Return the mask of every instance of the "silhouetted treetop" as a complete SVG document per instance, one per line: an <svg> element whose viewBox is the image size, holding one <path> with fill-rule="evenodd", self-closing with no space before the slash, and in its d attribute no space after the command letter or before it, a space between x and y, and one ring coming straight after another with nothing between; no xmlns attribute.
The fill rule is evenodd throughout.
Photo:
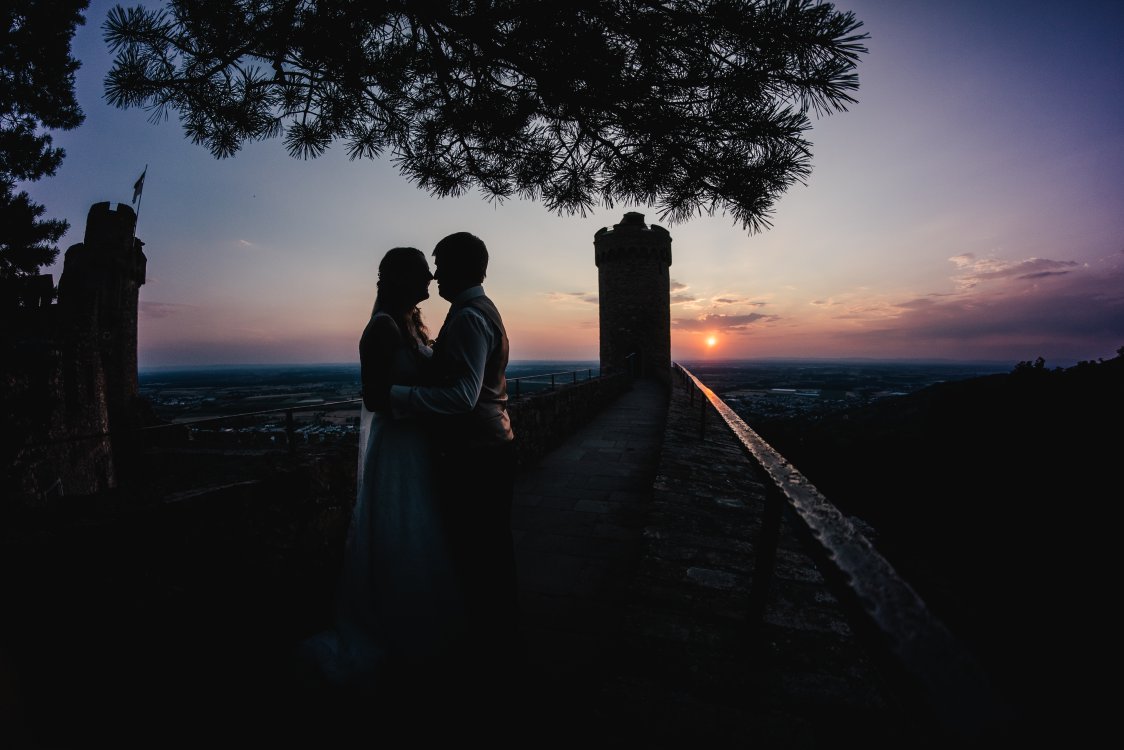
<svg viewBox="0 0 1124 750"><path fill-rule="evenodd" d="M46 207L32 201L27 192L16 192L16 183L54 175L65 155L64 149L54 147L49 129L71 129L80 125L84 118L75 96L74 75L80 63L71 56L71 41L78 25L83 23L88 0L58 0L49 3L32 0L6 0L0 7L0 278L32 275L55 260L59 252L56 244L69 227L65 220L41 220Z"/></svg>
<svg viewBox="0 0 1124 750"><path fill-rule="evenodd" d="M773 203L788 187L810 175L809 111L824 115L847 109L858 86L856 67L867 37L854 15L811 0L452 0L436 1L172 0L157 10L114 7L104 25L106 41L117 57L105 81L106 100L119 107L145 107L157 121L176 111L188 137L221 158L234 155L245 142L280 137L293 157L314 158L340 140L352 159L390 156L403 176L436 196L458 195L476 187L491 201L516 196L541 201L553 212L573 214L620 201L652 206L671 224L701 214L728 213L752 232L768 227Z"/></svg>

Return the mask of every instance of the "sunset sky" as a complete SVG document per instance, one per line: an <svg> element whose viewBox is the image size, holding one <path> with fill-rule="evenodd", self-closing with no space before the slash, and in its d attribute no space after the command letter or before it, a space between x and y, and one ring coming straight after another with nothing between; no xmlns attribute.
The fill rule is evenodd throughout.
<svg viewBox="0 0 1124 750"><path fill-rule="evenodd" d="M352 362L372 304L378 260L388 247L411 244L428 252L445 234L466 229L486 240L492 259L485 287L505 315L513 359L598 359L597 277L592 236L634 210L672 234L672 357L689 361L703 358L842 357L1019 361L1044 357L1051 366L1114 356L1124 335L1124 1L847 0L836 7L854 11L871 37L859 68L858 104L846 112L813 121L813 175L781 198L770 230L751 236L726 215L669 226L648 206L621 205L586 216L557 216L534 202L488 203L475 194L455 199L435 199L398 176L390 160L349 162L340 144L315 161L292 159L278 140L252 144L232 159L217 160L185 139L176 120L152 124L144 110L114 110L102 100L103 78L111 63L100 26L113 3L94 0L74 40L78 97L87 119L80 128L54 136L68 153L57 176L22 186L54 216L72 224L60 247L81 241L89 205L102 201L130 203L133 182L148 167L136 235L145 242L149 277L140 294L139 353L141 367L186 364ZM435 329L448 307L434 287L421 309Z"/></svg>

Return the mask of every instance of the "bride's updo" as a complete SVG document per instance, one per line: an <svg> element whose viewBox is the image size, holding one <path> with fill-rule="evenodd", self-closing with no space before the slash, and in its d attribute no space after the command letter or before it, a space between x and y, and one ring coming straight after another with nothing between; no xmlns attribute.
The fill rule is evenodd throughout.
<svg viewBox="0 0 1124 750"><path fill-rule="evenodd" d="M386 252L378 267L377 293L372 314L383 312L393 317L400 329L408 334L414 348L428 341L428 331L422 319L418 303L428 297L428 282L433 278L425 254L415 247L395 247Z"/></svg>

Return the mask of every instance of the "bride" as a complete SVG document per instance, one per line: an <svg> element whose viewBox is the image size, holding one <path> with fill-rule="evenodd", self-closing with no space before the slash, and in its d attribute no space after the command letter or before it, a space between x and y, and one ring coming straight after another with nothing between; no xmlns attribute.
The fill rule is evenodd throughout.
<svg viewBox="0 0 1124 750"><path fill-rule="evenodd" d="M437 506L429 441L422 422L374 410L370 398L363 398L356 500L347 534L334 628L309 640L305 647L324 681L336 687L385 688L393 680L393 689L433 677L456 644L462 605ZM420 382L432 352L418 304L427 297L432 276L425 255L415 248L395 247L381 259L374 310L360 340L361 375L364 394L386 392L391 384L410 384Z"/></svg>

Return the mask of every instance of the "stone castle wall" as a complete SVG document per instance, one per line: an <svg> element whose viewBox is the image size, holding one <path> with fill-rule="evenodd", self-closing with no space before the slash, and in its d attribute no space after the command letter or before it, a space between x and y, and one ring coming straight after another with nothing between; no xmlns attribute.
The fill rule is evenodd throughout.
<svg viewBox="0 0 1124 750"><path fill-rule="evenodd" d="M3 396L0 400L0 458L5 501L38 506L56 496L91 494L117 486L122 466L127 462L137 396L137 315L139 288L145 281L146 263L141 241L134 239L136 215L130 207L102 202L90 208L83 242L71 246L66 252L55 303L50 275L8 281L0 297L0 334L6 355L0 369Z"/></svg>

